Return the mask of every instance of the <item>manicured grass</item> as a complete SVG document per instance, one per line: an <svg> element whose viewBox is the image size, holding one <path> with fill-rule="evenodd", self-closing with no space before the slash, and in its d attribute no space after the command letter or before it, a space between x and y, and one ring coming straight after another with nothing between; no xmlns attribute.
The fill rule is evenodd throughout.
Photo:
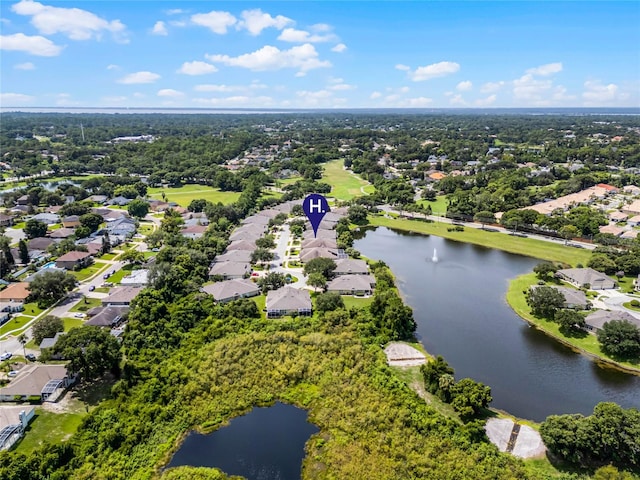
<svg viewBox="0 0 640 480"><path fill-rule="evenodd" d="M367 182L351 172L344 169L344 160L334 160L324 164L324 172L321 181L330 184L333 188L328 196L334 197L339 200L345 201L350 200L355 197L363 195L362 186L365 193L373 193L374 187Z"/></svg>
<svg viewBox="0 0 640 480"><path fill-rule="evenodd" d="M123 277L129 275L133 269L133 265L124 265L123 268L117 271L107 279L104 281L109 282L116 284L119 284L122 280Z"/></svg>
<svg viewBox="0 0 640 480"><path fill-rule="evenodd" d="M38 306L37 302L31 302L24 305L24 309L23 312L28 315L31 315L36 316L43 312L45 310Z"/></svg>
<svg viewBox="0 0 640 480"><path fill-rule="evenodd" d="M95 298L86 297L79 302L73 307L68 311L73 312L81 312L83 313L95 307L101 306L101 299Z"/></svg>
<svg viewBox="0 0 640 480"><path fill-rule="evenodd" d="M464 232L448 231L451 225L447 223L433 222L426 222L418 220L387 218L383 216L369 216L370 224L376 226L382 226L419 233L436 235L441 237L484 246L518 254L546 260L564 263L574 266L578 264L586 264L592 253L585 249L578 249L565 246L559 243L549 242L535 239L518 237L496 232L491 232L471 227L465 227Z"/></svg>
<svg viewBox="0 0 640 480"><path fill-rule="evenodd" d="M293 176L295 177L291 177L284 179L278 179L276 183L282 186L289 185L294 183L303 179L303 177L299 176Z"/></svg>
<svg viewBox="0 0 640 480"><path fill-rule="evenodd" d="M100 258L101 260L105 260L109 261L114 259L118 254L112 253L106 253L108 254L103 254Z"/></svg>
<svg viewBox="0 0 640 480"><path fill-rule="evenodd" d="M343 295L342 298L346 309L354 308L358 308L368 307L371 303L374 297L356 297L347 295Z"/></svg>
<svg viewBox="0 0 640 480"><path fill-rule="evenodd" d="M624 307L629 309L632 310L636 311L640 311L640 307L635 306L631 305L631 302L627 302L623 303L623 305Z"/></svg>
<svg viewBox="0 0 640 480"><path fill-rule="evenodd" d="M77 429L86 413L81 402L76 401L79 405L72 412L66 413L55 413L45 410L41 407L37 407L35 416L28 427L25 435L15 448L16 451L23 454L28 454L45 443L57 444L69 438Z"/></svg>
<svg viewBox="0 0 640 480"><path fill-rule="evenodd" d="M212 187L201 185L188 184L177 188L163 188L157 187L148 189L148 197L155 199L162 199L162 191L166 196L166 200L176 202L179 206L187 207L193 199L203 199L215 203L221 202L224 204L229 204L234 202L240 197L240 192L224 192Z"/></svg>
<svg viewBox="0 0 640 480"><path fill-rule="evenodd" d="M527 305L524 293L531 285L537 284L538 280L534 272L517 277L510 282L506 297L508 303L517 314L524 319L549 335L570 346L581 351L597 357L602 360L622 366L636 371L640 374L640 362L633 363L626 361L619 361L615 360L602 351L596 335L588 334L583 337L567 337L561 332L558 324L549 320L536 318L531 314L529 306Z"/></svg>
<svg viewBox="0 0 640 480"><path fill-rule="evenodd" d="M64 331L67 332L73 328L79 327L83 325L83 321L82 319L74 318L63 318Z"/></svg>
<svg viewBox="0 0 640 480"><path fill-rule="evenodd" d="M143 253L145 260L146 260L155 256L159 253L158 252L148 251L143 252Z"/></svg>
<svg viewBox="0 0 640 480"><path fill-rule="evenodd" d="M30 317L19 316L13 318L4 324L0 328L0 336L4 335L12 331L19 330L13 333L14 336L18 335L23 330L26 328L25 325L34 319Z"/></svg>
<svg viewBox="0 0 640 480"><path fill-rule="evenodd" d="M435 201L420 200L416 202L417 204L425 207L430 204L432 211L433 215L444 215L447 209L448 203L446 196L442 195L437 196Z"/></svg>
<svg viewBox="0 0 640 480"><path fill-rule="evenodd" d="M83 281L94 276L98 272L108 265L108 264L96 260L93 264L83 269L76 271L71 271L70 273L75 276L78 281Z"/></svg>
<svg viewBox="0 0 640 480"><path fill-rule="evenodd" d="M261 295L253 297L252 298L256 304L260 312L263 319L266 319L266 295Z"/></svg>
<svg viewBox="0 0 640 480"><path fill-rule="evenodd" d="M25 228L26 224L27 223L23 221L23 222L16 223L11 227L9 228L12 228L16 230L21 230Z"/></svg>
<svg viewBox="0 0 640 480"><path fill-rule="evenodd" d="M152 223L148 222L140 222L140 225L138 231L141 235L146 236L153 232L154 230L154 226Z"/></svg>

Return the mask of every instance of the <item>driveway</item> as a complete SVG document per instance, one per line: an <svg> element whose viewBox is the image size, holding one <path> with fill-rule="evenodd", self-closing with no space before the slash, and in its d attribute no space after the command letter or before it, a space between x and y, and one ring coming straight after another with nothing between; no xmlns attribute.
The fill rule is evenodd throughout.
<svg viewBox="0 0 640 480"><path fill-rule="evenodd" d="M285 268L284 266L288 259L286 252L289 247L289 243L292 239L292 238L289 226L286 222L282 227L277 244L274 250L275 256L274 261L271 265L271 271L285 274L289 274L299 279L295 282L288 285L297 288L308 288L306 284L306 277L304 276L302 268Z"/></svg>

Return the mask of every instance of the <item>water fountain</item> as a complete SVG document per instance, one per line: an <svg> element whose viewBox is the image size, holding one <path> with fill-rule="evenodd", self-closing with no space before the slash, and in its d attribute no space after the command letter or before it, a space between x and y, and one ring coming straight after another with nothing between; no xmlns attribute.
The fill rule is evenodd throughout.
<svg viewBox="0 0 640 480"><path fill-rule="evenodd" d="M438 261L437 253L435 247L434 249L432 258L432 262L437 263Z"/></svg>

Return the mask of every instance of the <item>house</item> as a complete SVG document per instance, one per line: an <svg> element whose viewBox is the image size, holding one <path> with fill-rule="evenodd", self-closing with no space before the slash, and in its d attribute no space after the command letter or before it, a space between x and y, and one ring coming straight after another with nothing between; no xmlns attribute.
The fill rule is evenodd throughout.
<svg viewBox="0 0 640 480"><path fill-rule="evenodd" d="M38 276L43 274L47 272L53 272L57 271L64 272L67 270L60 268L58 268L54 266L47 266L47 267L39 269L39 270L30 275L24 279L25 282L30 283Z"/></svg>
<svg viewBox="0 0 640 480"><path fill-rule="evenodd" d="M269 291L267 295L266 302L267 317L270 318L280 317L284 315L298 316L301 315L311 315L312 311L312 304L309 291L286 286L276 290Z"/></svg>
<svg viewBox="0 0 640 480"><path fill-rule="evenodd" d="M441 180L446 177L446 174L437 171L428 175L428 178L434 181L438 181Z"/></svg>
<svg viewBox="0 0 640 480"><path fill-rule="evenodd" d="M337 249L337 243L336 239L330 238L319 238L315 239L310 237L309 239L303 240L300 247L304 249L309 248L320 248Z"/></svg>
<svg viewBox="0 0 640 480"><path fill-rule="evenodd" d="M56 242L59 242L67 238L69 238L75 235L75 230L72 228L63 228L58 229L48 233L48 237L52 239Z"/></svg>
<svg viewBox="0 0 640 480"><path fill-rule="evenodd" d="M108 199L109 198L105 195L90 195L86 200L100 204L105 204Z"/></svg>
<svg viewBox="0 0 640 480"><path fill-rule="evenodd" d="M241 298L253 297L260 294L260 288L253 282L251 280L242 278L223 281L203 286L201 289L202 292L212 295L215 301L222 303L226 303Z"/></svg>
<svg viewBox="0 0 640 480"><path fill-rule="evenodd" d="M12 225L13 223L13 218L12 216L0 213L0 227L8 227Z"/></svg>
<svg viewBox="0 0 640 480"><path fill-rule="evenodd" d="M373 292L373 288L375 285L375 277L368 275L357 275L342 275L338 276L329 282L327 286L327 291L337 293L341 295L358 295L356 296L371 295Z"/></svg>
<svg viewBox="0 0 640 480"><path fill-rule="evenodd" d="M240 250L244 250L253 252L256 248L255 241L240 240L231 243L227 248L227 251Z"/></svg>
<svg viewBox="0 0 640 480"><path fill-rule="evenodd" d="M589 307L589 303L587 299L586 294L582 291L567 287L550 287L562 294L565 300L563 304L563 308L569 309L584 310ZM533 289L537 288L537 286L530 287Z"/></svg>
<svg viewBox="0 0 640 480"><path fill-rule="evenodd" d="M0 301L0 312L16 313L24 310L24 303L16 301Z"/></svg>
<svg viewBox="0 0 640 480"><path fill-rule="evenodd" d="M0 389L0 401L6 401L13 402L17 400L23 401L35 399L42 401L55 402L70 385L75 381L75 377L68 372L65 365L37 365L33 364L22 368L17 376L6 386Z"/></svg>
<svg viewBox="0 0 640 480"><path fill-rule="evenodd" d="M182 229L180 233L183 237L188 238L194 240L201 238L207 230L209 226L201 225L193 225Z"/></svg>
<svg viewBox="0 0 640 480"><path fill-rule="evenodd" d="M610 194L616 194L619 192L619 188L616 187L608 184L600 183L595 185L597 186L595 187L600 188L605 190Z"/></svg>
<svg viewBox="0 0 640 480"><path fill-rule="evenodd" d="M49 349L53 348L56 344L62 335L64 335L64 332L58 332L52 337L47 337L43 338L39 346L40 351L43 353ZM57 360L62 358L58 355L53 355L52 353L51 358Z"/></svg>
<svg viewBox="0 0 640 480"><path fill-rule="evenodd" d="M224 261L222 262L217 262L213 264L209 271L209 277L222 277L223 280L236 279L250 276L252 271L251 264L247 262L238 262Z"/></svg>
<svg viewBox="0 0 640 480"><path fill-rule="evenodd" d="M636 200L629 205L620 206L620 210L624 213L626 213L632 216L640 215L640 200Z"/></svg>
<svg viewBox="0 0 640 480"><path fill-rule="evenodd" d="M84 323L86 325L109 328L113 328L123 322L131 308L128 306L113 305L115 306L98 307L91 309L87 313L90 317L90 319Z"/></svg>
<svg viewBox="0 0 640 480"><path fill-rule="evenodd" d="M77 215L72 215L65 217L62 219L62 223L63 227L68 228L75 228L80 226L81 225L80 221L80 217Z"/></svg>
<svg viewBox="0 0 640 480"><path fill-rule="evenodd" d="M303 240L316 238L318 239L327 238L332 239L336 239L336 234L335 230L318 229L317 234L318 235L314 235L313 229L306 229L303 234Z"/></svg>
<svg viewBox="0 0 640 480"><path fill-rule="evenodd" d="M240 222L244 225L252 224L257 225L261 225L266 227L268 224L270 219L268 217L256 214L245 218Z"/></svg>
<svg viewBox="0 0 640 480"><path fill-rule="evenodd" d="M363 260L346 258L336 260L336 268L333 273L338 276L343 275L365 275L369 273L369 269L367 263Z"/></svg>
<svg viewBox="0 0 640 480"><path fill-rule="evenodd" d="M166 210L170 208L170 204L167 202L162 201L158 200L149 200L149 205L151 210L155 212L163 212Z"/></svg>
<svg viewBox="0 0 640 480"><path fill-rule="evenodd" d="M604 274L591 268L573 268L569 269L562 269L557 271L557 275L561 278L571 283L580 288L585 288L595 290L612 289L616 287L615 281Z"/></svg>
<svg viewBox="0 0 640 480"><path fill-rule="evenodd" d="M38 237L32 239L27 242L28 251L46 251L50 245L54 244L55 242L53 239L45 237Z"/></svg>
<svg viewBox="0 0 640 480"><path fill-rule="evenodd" d="M31 219L50 225L56 224L60 222L60 218L58 215L51 213L40 213L38 214L33 216Z"/></svg>
<svg viewBox="0 0 640 480"><path fill-rule="evenodd" d="M120 284L123 286L146 286L148 283L148 276L149 270L145 269L137 269L139 270L134 270L128 275L122 278Z"/></svg>
<svg viewBox="0 0 640 480"><path fill-rule="evenodd" d="M634 227L640 226L640 215L636 215L632 217L627 219L627 225Z"/></svg>
<svg viewBox="0 0 640 480"><path fill-rule="evenodd" d="M623 186L623 191L628 194L634 195L640 195L640 187L633 185L628 185L624 187Z"/></svg>
<svg viewBox="0 0 640 480"><path fill-rule="evenodd" d="M315 258L330 258L336 261L339 257L337 249L319 248L310 248L308 249L302 249L299 255L300 261L304 263Z"/></svg>
<svg viewBox="0 0 640 480"><path fill-rule="evenodd" d="M637 230L626 230L628 231L624 231L620 237L620 238L627 239L635 239L638 235L640 232Z"/></svg>
<svg viewBox="0 0 640 480"><path fill-rule="evenodd" d="M115 220L111 221L107 223L106 231L110 236L114 236L131 237L136 233L137 227L135 221L129 218L122 217Z"/></svg>
<svg viewBox="0 0 640 480"><path fill-rule="evenodd" d="M613 311L599 310L592 313L585 318L585 322L588 330L595 331L601 330L605 323L615 320L626 320L640 328L640 320L625 311Z"/></svg>
<svg viewBox="0 0 640 480"><path fill-rule="evenodd" d="M5 450L9 450L23 435L30 421L34 418L35 412L35 407L19 405L21 406L4 406L0 407L0 451Z"/></svg>
<svg viewBox="0 0 640 480"><path fill-rule="evenodd" d="M608 215L609 220L613 222L622 222L626 220L628 218L628 214L615 210Z"/></svg>
<svg viewBox="0 0 640 480"><path fill-rule="evenodd" d="M615 236L621 236L624 231L623 229L613 224L609 224L609 225L599 227L599 232L603 234L611 234Z"/></svg>
<svg viewBox="0 0 640 480"><path fill-rule="evenodd" d="M109 306L120 305L129 306L132 300L142 291L142 287L124 286L116 287L112 289L107 297L102 299L101 302L103 306Z"/></svg>
<svg viewBox="0 0 640 480"><path fill-rule="evenodd" d="M129 199L122 196L117 196L112 199L108 202L110 205L125 206L133 200Z"/></svg>
<svg viewBox="0 0 640 480"><path fill-rule="evenodd" d="M16 200L16 204L19 206L25 206L29 204L29 196L27 195L23 195Z"/></svg>
<svg viewBox="0 0 640 480"><path fill-rule="evenodd" d="M63 268L68 270L81 269L91 264L93 260L89 252L75 251L71 251L59 257L56 261L56 268Z"/></svg>
<svg viewBox="0 0 640 480"><path fill-rule="evenodd" d="M25 282L10 283L6 288L0 291L0 301L12 301L24 303L27 298L30 294L29 288L29 283Z"/></svg>
<svg viewBox="0 0 640 480"><path fill-rule="evenodd" d="M235 230L230 236L229 240L233 242L236 241L241 241L243 240L251 242L255 242L257 239L262 237L263 233L258 231L254 229L248 230L243 227Z"/></svg>
<svg viewBox="0 0 640 480"><path fill-rule="evenodd" d="M220 255L215 257L214 261L217 263L226 261L231 262L239 262L250 263L251 261L252 251L246 250L233 250Z"/></svg>

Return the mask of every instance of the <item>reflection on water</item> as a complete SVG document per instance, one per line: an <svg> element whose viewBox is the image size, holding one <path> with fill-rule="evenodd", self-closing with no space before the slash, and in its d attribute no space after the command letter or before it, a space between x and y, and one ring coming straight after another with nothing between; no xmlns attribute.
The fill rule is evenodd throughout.
<svg viewBox="0 0 640 480"><path fill-rule="evenodd" d="M441 354L456 369L456 378L470 377L492 386L493 406L521 417L539 421L551 414L568 413L590 414L599 401L613 401L625 407L640 407L640 377L601 367L594 362L531 327L512 311L505 299L509 279L532 270L539 260L432 236L398 233L386 228L364 231L364 237L356 241L354 247L367 257L382 260L389 265L398 279L398 286L406 302L412 306L418 326L417 334L427 350L433 354ZM438 253L438 263L429 260L435 247Z"/></svg>
<svg viewBox="0 0 640 480"><path fill-rule="evenodd" d="M230 475L240 475L250 480L297 480L301 478L301 467L304 456L304 446L309 437L319 431L315 425L308 423L306 411L287 404L277 403L270 407L264 408L255 408L248 414L231 420L229 425L207 435L192 433L188 435L169 463L168 468L186 465L200 467L215 467Z"/></svg>

